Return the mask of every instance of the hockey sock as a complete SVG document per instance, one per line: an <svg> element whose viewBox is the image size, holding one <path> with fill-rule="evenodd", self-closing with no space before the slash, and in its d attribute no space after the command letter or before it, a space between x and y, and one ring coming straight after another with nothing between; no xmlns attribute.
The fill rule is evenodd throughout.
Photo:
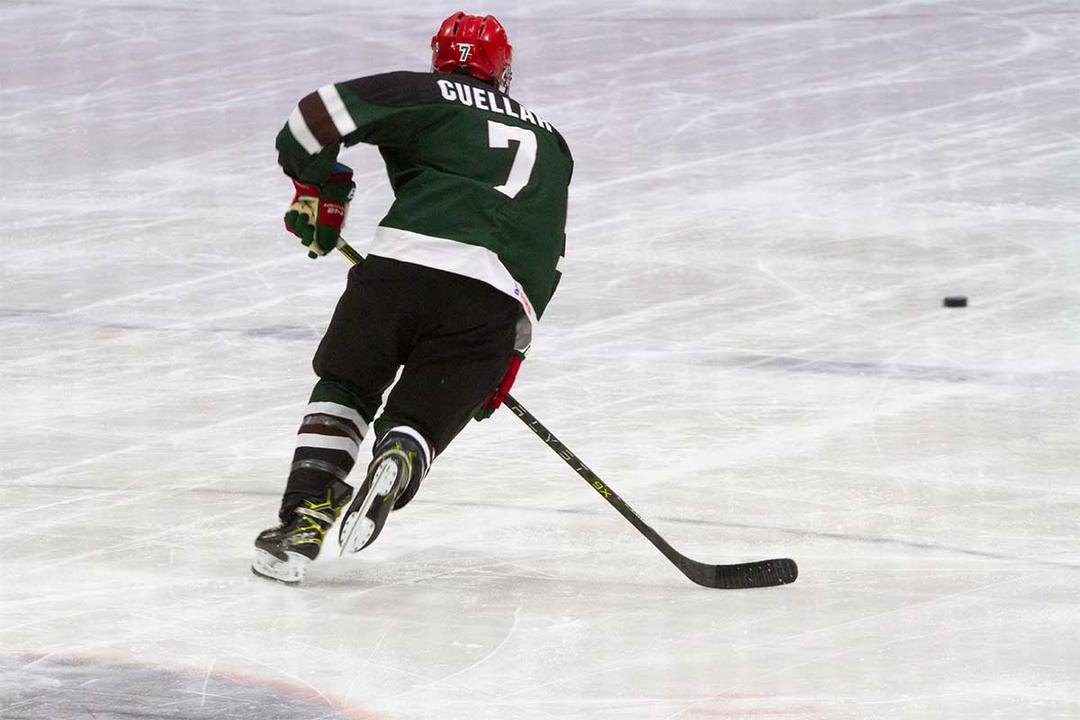
<svg viewBox="0 0 1080 720"><path fill-rule="evenodd" d="M368 427L367 422L356 409L339 403L313 400L308 405L297 435L296 447L279 515L283 523L287 522L292 513L305 499L324 496L336 480L344 482L355 463L359 448Z"/></svg>

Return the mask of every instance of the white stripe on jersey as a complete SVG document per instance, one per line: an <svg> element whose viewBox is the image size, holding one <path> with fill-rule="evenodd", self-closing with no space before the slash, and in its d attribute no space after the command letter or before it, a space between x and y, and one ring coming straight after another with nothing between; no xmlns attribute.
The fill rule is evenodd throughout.
<svg viewBox="0 0 1080 720"><path fill-rule="evenodd" d="M339 134L343 136L355 131L357 128L342 99L335 85L331 84L319 88L317 92L323 103Z"/></svg>
<svg viewBox="0 0 1080 720"><path fill-rule="evenodd" d="M298 105L289 117L288 123L288 127L293 136L308 153L315 154L319 152L323 147L314 136L307 124Z"/></svg>
<svg viewBox="0 0 1080 720"><path fill-rule="evenodd" d="M495 253L488 248L385 226L377 226L373 240L358 243L353 247L362 254L371 254L442 270L483 281L513 298L521 304L530 322L535 326L537 319L533 308L522 286L514 279Z"/></svg>

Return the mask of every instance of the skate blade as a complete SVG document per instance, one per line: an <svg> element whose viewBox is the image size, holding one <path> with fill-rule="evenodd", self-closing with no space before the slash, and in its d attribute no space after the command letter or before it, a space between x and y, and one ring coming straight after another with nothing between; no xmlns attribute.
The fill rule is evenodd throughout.
<svg viewBox="0 0 1080 720"><path fill-rule="evenodd" d="M379 468L374 478L375 493L381 497L385 497L390 494L394 487L400 472L400 467L395 461L387 461Z"/></svg>
<svg viewBox="0 0 1080 720"><path fill-rule="evenodd" d="M304 578L307 566L312 561L305 556L297 553L286 551L287 560L283 561L263 549L256 549L256 557L250 568L255 575L289 585L299 584Z"/></svg>
<svg viewBox="0 0 1080 720"><path fill-rule="evenodd" d="M358 512L347 518L343 526L341 535L339 556L353 555L358 553L367 546L375 528L375 523L364 515Z"/></svg>
<svg viewBox="0 0 1080 720"><path fill-rule="evenodd" d="M399 472L399 466L396 460L390 459L377 468L369 489L361 502L357 502L360 498L354 499L353 506L348 509L343 520L339 536L339 557L358 553L370 543L376 531L376 522L369 517L376 502L392 502L393 498L386 499L393 493Z"/></svg>

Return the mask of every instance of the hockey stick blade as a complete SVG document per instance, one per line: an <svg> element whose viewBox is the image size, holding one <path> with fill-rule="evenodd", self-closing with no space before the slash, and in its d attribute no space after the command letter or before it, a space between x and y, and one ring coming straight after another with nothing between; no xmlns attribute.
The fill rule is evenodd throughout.
<svg viewBox="0 0 1080 720"><path fill-rule="evenodd" d="M690 580L701 586L718 589L745 589L771 587L790 584L798 578L798 568L794 560L786 558L762 560L744 563L715 565L698 562L678 552L634 511L613 489L604 482L515 399L511 395L507 395L504 402L520 419L595 490L642 534Z"/></svg>
<svg viewBox="0 0 1080 720"><path fill-rule="evenodd" d="M683 564L676 563L679 568L689 579L702 586L719 589L745 589L770 587L790 584L798 578L798 568L794 560L787 558L772 559L735 564L719 565L707 565L682 556Z"/></svg>

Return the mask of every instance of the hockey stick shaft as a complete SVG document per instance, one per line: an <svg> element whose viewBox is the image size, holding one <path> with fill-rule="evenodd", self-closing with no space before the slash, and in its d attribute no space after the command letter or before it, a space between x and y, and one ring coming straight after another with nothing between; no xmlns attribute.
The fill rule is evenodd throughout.
<svg viewBox="0 0 1080 720"><path fill-rule="evenodd" d="M618 494L603 481L541 423L518 401L513 396L508 394L503 403L511 410L542 440L601 496L661 551L666 557L677 565L682 556L644 521Z"/></svg>
<svg viewBox="0 0 1080 720"><path fill-rule="evenodd" d="M523 422L599 494L643 535L690 580L705 587L725 589L741 589L782 585L794 582L799 573L795 561L786 558L725 565L712 565L696 561L678 552L646 522L608 485L603 481L511 395L507 394L504 402ZM336 249L354 264L362 263L363 257L341 238Z"/></svg>
<svg viewBox="0 0 1080 720"><path fill-rule="evenodd" d="M338 251L352 263L355 265L359 264L363 261L363 257L342 238L339 237L337 247Z"/></svg>

